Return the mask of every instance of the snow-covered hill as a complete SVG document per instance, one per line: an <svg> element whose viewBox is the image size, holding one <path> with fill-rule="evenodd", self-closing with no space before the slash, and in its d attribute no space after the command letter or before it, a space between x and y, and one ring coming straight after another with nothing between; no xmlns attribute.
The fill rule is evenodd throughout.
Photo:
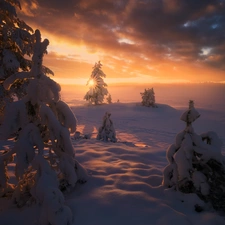
<svg viewBox="0 0 225 225"><path fill-rule="evenodd" d="M225 219L212 211L197 213L193 207L196 203L201 204L201 201L193 194L186 195L181 193L168 190L161 186L162 178L162 171L167 164L166 155L166 150L174 141L176 134L185 128L185 123L180 120L180 116L185 109L183 108L174 108L168 105L162 104L158 104L159 108L150 108L141 106L137 103L114 103L109 105L89 106L85 105L71 106L78 120L78 125L77 130L81 133L81 137L92 137L89 139L81 138L76 140L71 136L72 142L76 152L76 159L87 169L89 176L88 182L84 184L78 184L75 188L73 192L66 195L66 203L71 207L74 217L74 225L127 225L174 224L203 224L207 225L216 224L225 224ZM36 224L39 217L40 209L38 205L34 205L20 209L10 206L10 201L0 198L0 225L26 225ZM225 156L225 113L219 110L200 109L196 106L201 116L193 125L195 132L199 134L211 130L216 132L223 142L222 152ZM110 112L115 129L118 142L116 143L96 141L97 129L101 126L103 117L106 112ZM10 145L9 142L0 142L1 149ZM12 172L14 166L12 163L9 168ZM15 180L11 171L11 182Z"/></svg>

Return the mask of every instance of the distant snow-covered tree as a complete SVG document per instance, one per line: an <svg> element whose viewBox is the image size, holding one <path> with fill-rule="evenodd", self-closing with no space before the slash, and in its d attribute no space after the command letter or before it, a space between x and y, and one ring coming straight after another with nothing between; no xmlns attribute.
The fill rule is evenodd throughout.
<svg viewBox="0 0 225 225"><path fill-rule="evenodd" d="M17 81L28 80L28 85L24 97L17 101L9 103L6 107L3 121L0 127L0 140L5 140L9 138L16 137L14 147L0 156L0 174L2 174L2 179L0 179L0 192L1 196L11 193L13 201L20 207L29 202L31 197L36 201L42 204L48 199L45 205L48 204L55 189L58 189L57 194L61 191L71 190L75 186L77 182L85 182L87 178L86 170L75 160L75 152L70 137L70 133L75 133L76 129L77 121L75 116L67 104L60 100L60 85L45 75L45 70L42 65L43 58L49 43L48 39L41 40L41 33L37 29L34 34L35 38L34 43L34 51L32 57L32 64L29 71L20 71L10 75L3 81L3 86L6 90L10 90ZM16 167L15 174L18 182L15 188L8 183L7 174L7 164L13 156L11 155L16 155L15 160ZM70 224L70 212L65 207L65 214L69 217L61 223L52 222L52 216L56 215L58 211L48 211L47 219L48 223L55 224ZM58 215L59 220L64 218L63 211L62 214Z"/></svg>
<svg viewBox="0 0 225 225"><path fill-rule="evenodd" d="M111 94L109 94L106 99L108 104L111 104L112 103L112 99Z"/></svg>
<svg viewBox="0 0 225 225"><path fill-rule="evenodd" d="M94 64L93 70L87 84L89 86L89 90L84 97L84 99L90 103L95 105L102 104L104 100L105 96L107 96L108 92L107 88L107 84L104 82L103 78L107 77L106 76L102 69L101 70L102 65L99 60L99 62Z"/></svg>
<svg viewBox="0 0 225 225"><path fill-rule="evenodd" d="M214 209L225 212L225 204L224 200L225 196L225 162L224 157L221 153L222 144L216 133L212 131L206 132L198 136L194 131L192 124L200 115L194 107L194 101L189 101L189 109L182 114L181 119L182 121L186 122L186 128L176 135L175 143L168 148L166 153L169 164L164 170L163 175L163 185L168 188L172 188L183 193L196 193L202 200L211 204ZM195 206L197 211L202 210L200 206Z"/></svg>
<svg viewBox="0 0 225 225"><path fill-rule="evenodd" d="M111 113L106 112L103 118L103 122L102 126L99 127L97 138L99 140L107 141L110 140L112 142L117 142L116 134L113 123L110 117L111 115Z"/></svg>
<svg viewBox="0 0 225 225"><path fill-rule="evenodd" d="M155 103L155 93L153 88L149 89L145 89L143 93L140 93L142 98L142 102L141 102L143 106L152 107L157 107L157 105Z"/></svg>

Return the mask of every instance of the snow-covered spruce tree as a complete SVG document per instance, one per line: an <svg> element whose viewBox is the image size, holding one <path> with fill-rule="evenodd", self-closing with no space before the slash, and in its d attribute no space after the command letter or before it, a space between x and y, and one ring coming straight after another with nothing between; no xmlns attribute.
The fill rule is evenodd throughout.
<svg viewBox="0 0 225 225"><path fill-rule="evenodd" d="M89 84L89 90L83 98L91 104L98 105L103 103L105 96L107 96L108 92L107 87L106 89L107 85L104 81L103 78L107 77L106 76L102 70L102 68L101 70L102 65L99 60L99 62L94 65L92 73L87 83L88 86Z"/></svg>
<svg viewBox="0 0 225 225"><path fill-rule="evenodd" d="M194 107L194 103L191 99L189 103L189 109L182 114L181 119L186 122L186 128L176 135L175 143L168 148L166 153L169 164L164 170L163 175L163 185L168 188L172 188L183 193L196 193L203 201L210 203L215 210L221 211L225 212L225 162L224 157L221 152L222 143L215 132L209 131L198 136L194 131L192 124L200 115ZM199 211L199 207L195 209Z"/></svg>
<svg viewBox="0 0 225 225"><path fill-rule="evenodd" d="M111 104L112 103L112 99L111 94L109 94L106 99L108 104Z"/></svg>
<svg viewBox="0 0 225 225"><path fill-rule="evenodd" d="M157 107L157 105L155 103L155 93L153 88L149 89L145 89L143 93L140 93L142 98L142 102L141 102L143 106L152 107Z"/></svg>
<svg viewBox="0 0 225 225"><path fill-rule="evenodd" d="M110 117L111 115L111 113L106 112L103 118L103 121L102 126L100 126L98 131L97 140L109 141L108 140L112 142L117 142L116 134L113 123Z"/></svg>
<svg viewBox="0 0 225 225"><path fill-rule="evenodd" d="M18 133L14 147L6 153L0 156L1 168L4 168L5 180L4 178L1 185L1 195L7 195L10 186L7 181L7 163L12 154L16 154L16 175L18 183L13 194L13 200L18 206L22 206L28 201L31 196L37 201L42 203L45 196L46 189L52 188L52 182L49 181L57 178L57 182L54 182L53 188L60 188L62 191L69 190L75 186L78 181L85 182L87 176L85 171L75 158L75 152L70 139L70 132L75 133L77 121L75 116L67 104L60 100L60 85L45 75L42 64L44 54L49 43L47 39L41 41L41 35L39 30L35 30L34 52L32 58L32 65L30 71L24 71L18 72L10 76L4 81L3 85L6 90L9 90L17 80L28 80L27 94L21 100L11 103L6 106L4 118L3 122L0 127L0 140L5 140L17 133ZM55 169L51 173L51 167ZM50 184L48 187L47 179ZM32 163L36 157L35 163ZM37 194L37 191L43 194ZM46 154L47 149L49 154ZM37 161L37 154L39 157Z"/></svg>
<svg viewBox="0 0 225 225"><path fill-rule="evenodd" d="M16 94L19 99L25 95L25 89L28 83L28 79L20 79L15 81L10 89L6 91L3 87L4 80L19 71L29 71L33 63L27 58L30 56L33 54L33 46L35 38L33 34L33 29L24 22L17 17L16 8L22 9L18 0L0 0L0 59L0 124L4 113L5 107L9 102L13 102L12 95ZM43 72L53 74L53 72L47 68L43 66ZM28 56L26 59L25 56Z"/></svg>

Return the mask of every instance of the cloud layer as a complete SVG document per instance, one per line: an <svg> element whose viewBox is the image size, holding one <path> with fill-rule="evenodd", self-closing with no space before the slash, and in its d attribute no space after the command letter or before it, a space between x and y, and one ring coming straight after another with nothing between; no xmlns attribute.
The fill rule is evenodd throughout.
<svg viewBox="0 0 225 225"><path fill-rule="evenodd" d="M39 28L46 36L50 35L52 39L49 38L50 42L53 38L57 47L57 40L69 46L85 46L88 53L97 55L102 62L107 75L113 77L134 77L142 79L144 77L150 82L164 80L179 81L220 81L225 80L225 0L187 0L93 0L89 1L83 0L32 0L21 0L22 10L18 16L34 28ZM55 53L51 52L51 57L46 57L47 62L60 55L66 57L70 61L75 61L81 63L78 53L74 52L75 57L68 56L69 53L57 52L57 48L54 49ZM66 64L66 60L62 60L61 65ZM83 69L84 73L89 71ZM87 69L87 62L84 63ZM78 76L75 72L73 76ZM57 74L57 76L62 76L62 74ZM89 70L91 73L91 65ZM88 62L93 63L93 60Z"/></svg>

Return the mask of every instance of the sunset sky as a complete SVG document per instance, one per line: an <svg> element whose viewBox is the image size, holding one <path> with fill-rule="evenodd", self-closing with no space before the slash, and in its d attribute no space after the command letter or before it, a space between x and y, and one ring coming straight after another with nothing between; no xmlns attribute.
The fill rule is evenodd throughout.
<svg viewBox="0 0 225 225"><path fill-rule="evenodd" d="M17 10L19 18L23 20L34 29L40 29L43 38L48 38L50 42L48 53L44 58L44 64L54 71L56 80L60 83L67 84L86 84L92 70L94 63L100 60L104 64L102 68L106 75L108 83L149 83L194 82L225 82L225 0L89 0L20 0L23 10Z"/></svg>

